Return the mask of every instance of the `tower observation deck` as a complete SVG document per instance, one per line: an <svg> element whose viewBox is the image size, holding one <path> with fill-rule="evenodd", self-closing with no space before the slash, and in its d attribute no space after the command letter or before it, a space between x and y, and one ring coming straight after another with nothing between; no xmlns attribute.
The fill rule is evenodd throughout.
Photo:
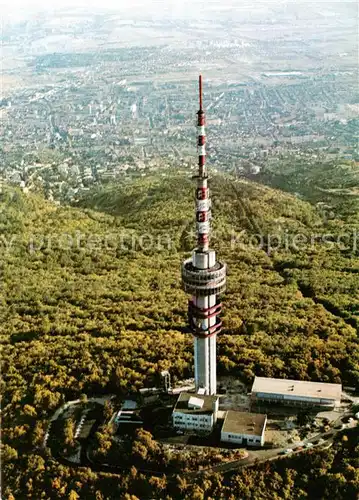
<svg viewBox="0 0 359 500"><path fill-rule="evenodd" d="M197 124L198 128L198 173L195 177L197 184L195 199L196 207L197 247L193 250L191 258L184 261L182 265L182 279L183 289L191 295L188 304L188 312L189 326L194 338L195 385L197 393L201 388L207 396L216 394L217 385L216 364L216 337L221 331L222 323L219 317L222 307L219 297L225 290L226 282L226 265L216 260L215 251L209 248L209 242L211 211L211 202L209 194L205 146L206 142L205 127L205 113L203 109L202 94L202 78L200 74L199 79L199 107Z"/></svg>

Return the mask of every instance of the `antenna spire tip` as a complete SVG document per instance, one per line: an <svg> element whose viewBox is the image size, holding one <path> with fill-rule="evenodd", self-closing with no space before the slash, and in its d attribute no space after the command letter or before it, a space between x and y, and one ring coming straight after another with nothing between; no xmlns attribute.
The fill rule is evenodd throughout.
<svg viewBox="0 0 359 500"><path fill-rule="evenodd" d="M200 73L199 78L199 98L200 110L204 109L203 108L202 103L202 76Z"/></svg>

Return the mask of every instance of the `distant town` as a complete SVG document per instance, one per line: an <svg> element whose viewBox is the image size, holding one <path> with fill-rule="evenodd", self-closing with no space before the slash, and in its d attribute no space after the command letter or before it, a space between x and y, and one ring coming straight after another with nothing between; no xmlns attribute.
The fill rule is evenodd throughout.
<svg viewBox="0 0 359 500"><path fill-rule="evenodd" d="M312 161L319 157L359 160L357 136L359 109L355 96L357 83L355 55L341 38L339 27L334 31L332 43L338 41L338 57L329 57L321 43L320 30L316 39L305 41L305 26L301 25L296 43L286 38L276 39L261 25L245 24L245 28L227 20L199 25L183 21L126 21L104 13L96 15L63 11L53 18L34 19L26 24L4 29L2 44L6 62L0 104L0 132L2 139L0 150L0 179L28 190L40 189L51 200L72 201L95 184L101 184L131 175L141 175L170 166L192 168L195 151L194 120L191 107L196 91L194 75L200 67L206 78L205 105L211 140L207 150L210 169L256 175L266 165L286 155ZM223 39L221 31L229 29L230 35Z"/></svg>

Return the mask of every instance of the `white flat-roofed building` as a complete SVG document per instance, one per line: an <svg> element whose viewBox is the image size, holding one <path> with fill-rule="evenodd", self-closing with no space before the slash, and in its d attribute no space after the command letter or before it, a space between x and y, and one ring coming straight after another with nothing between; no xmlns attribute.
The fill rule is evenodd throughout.
<svg viewBox="0 0 359 500"><path fill-rule="evenodd" d="M208 432L212 431L213 427L217 420L219 402L219 398L216 396L194 394L183 392L179 396L172 414L173 427L182 430L194 430L197 432Z"/></svg>
<svg viewBox="0 0 359 500"><path fill-rule="evenodd" d="M228 410L225 417L221 432L221 441L228 442L245 446L263 446L265 441L265 431L267 420L267 415Z"/></svg>
<svg viewBox="0 0 359 500"><path fill-rule="evenodd" d="M275 403L283 405L304 406L316 406L320 407L333 408L340 405L342 389L341 384L326 383L285 379L268 378L264 377L255 377L251 393L251 398L254 403Z"/></svg>

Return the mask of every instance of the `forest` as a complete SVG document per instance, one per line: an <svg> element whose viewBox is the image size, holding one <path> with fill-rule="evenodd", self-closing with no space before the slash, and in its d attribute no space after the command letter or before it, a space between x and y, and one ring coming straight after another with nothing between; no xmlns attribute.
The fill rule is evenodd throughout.
<svg viewBox="0 0 359 500"><path fill-rule="evenodd" d="M67 399L88 395L114 393L123 395L153 384L160 370L169 369L174 381L193 376L193 344L186 328L187 297L180 287L180 264L194 246L193 182L183 175L169 171L167 177L157 175L94 188L74 206L56 205L35 194L26 194L12 187L3 187L0 200L0 320L2 351L2 447L4 498L127 499L170 498L356 498L358 491L358 434L354 432L350 439L338 441L332 449L243 470L223 477L214 475L190 483L180 474L175 482L156 477L147 478L134 469L123 477L69 467L58 463L40 448L48 417ZM346 386L359 387L358 327L359 323L359 258L356 213L345 213L323 218L322 208L270 187L227 175L217 175L210 180L213 202L213 246L228 266L228 289L223 299L223 333L218 339L218 376L232 374L250 386L255 375L341 383ZM307 472L298 474L299 463Z"/></svg>
<svg viewBox="0 0 359 500"><path fill-rule="evenodd" d="M357 227L359 222L359 170L357 162L342 159L337 157L329 159L323 154L321 158L316 154L310 157L309 151L305 157L300 157L284 152L279 159L275 159L265 162L257 180L275 188L290 192L314 204L318 203L322 205L323 217L331 219L335 218L344 219L348 222L356 223Z"/></svg>

